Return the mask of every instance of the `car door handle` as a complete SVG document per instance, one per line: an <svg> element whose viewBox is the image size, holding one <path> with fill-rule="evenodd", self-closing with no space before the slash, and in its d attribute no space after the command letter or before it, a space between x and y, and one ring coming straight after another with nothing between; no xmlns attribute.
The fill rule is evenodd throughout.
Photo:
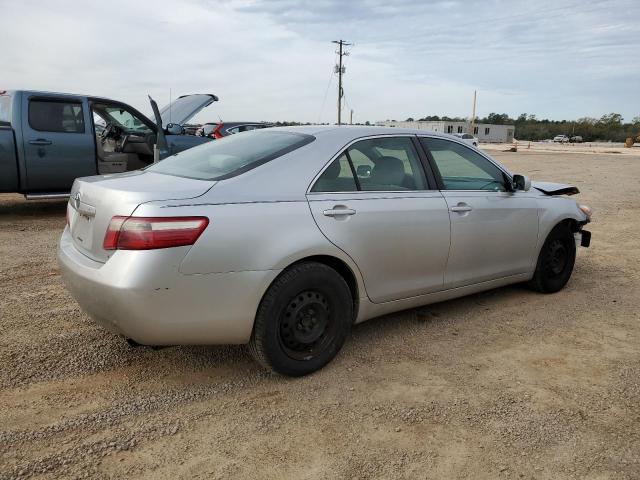
<svg viewBox="0 0 640 480"><path fill-rule="evenodd" d="M454 212L462 213L471 211L472 207L464 203L459 203L459 204L455 206L450 208L451 211Z"/></svg>
<svg viewBox="0 0 640 480"><path fill-rule="evenodd" d="M43 146L52 144L52 141L44 139L38 139L34 140L30 140L28 143L31 145Z"/></svg>
<svg viewBox="0 0 640 480"><path fill-rule="evenodd" d="M356 214L356 210L347 208L343 206L337 206L332 209L328 209L323 211L323 215L330 217L347 216Z"/></svg>

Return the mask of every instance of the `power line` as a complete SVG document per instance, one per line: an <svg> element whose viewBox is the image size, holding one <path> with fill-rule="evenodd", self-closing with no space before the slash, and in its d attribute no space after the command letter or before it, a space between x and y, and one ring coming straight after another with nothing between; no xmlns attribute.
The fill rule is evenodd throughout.
<svg viewBox="0 0 640 480"><path fill-rule="evenodd" d="M329 89L330 88L334 73L334 69L332 65L329 78L323 99L322 105L318 117L318 122L316 123L321 123L321 118L324 111L324 109Z"/></svg>

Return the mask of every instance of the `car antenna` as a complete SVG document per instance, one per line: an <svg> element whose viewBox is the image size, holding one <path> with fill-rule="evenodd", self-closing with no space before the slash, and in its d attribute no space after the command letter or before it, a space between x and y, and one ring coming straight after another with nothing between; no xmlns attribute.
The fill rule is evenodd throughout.
<svg viewBox="0 0 640 480"><path fill-rule="evenodd" d="M171 113L172 99L172 89L170 88L169 94L170 98L169 109L169 123L172 123Z"/></svg>

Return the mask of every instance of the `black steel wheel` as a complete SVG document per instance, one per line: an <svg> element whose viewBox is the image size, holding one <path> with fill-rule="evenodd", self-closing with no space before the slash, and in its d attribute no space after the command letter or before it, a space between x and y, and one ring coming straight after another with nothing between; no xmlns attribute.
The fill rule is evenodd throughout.
<svg viewBox="0 0 640 480"><path fill-rule="evenodd" d="M304 375L317 370L333 359L342 346L350 329L353 318L353 298L350 290L344 279L333 269L323 264L311 262L294 265L278 277L267 291L259 307L250 344L250 351L259 363L281 374L292 376Z"/></svg>
<svg viewBox="0 0 640 480"><path fill-rule="evenodd" d="M558 238L554 238L547 246L547 247L544 251L543 263L544 273L547 278L555 278L562 275L566 268L567 262L569 257L569 253L564 241Z"/></svg>
<svg viewBox="0 0 640 480"><path fill-rule="evenodd" d="M553 293L562 289L567 283L571 276L575 262L576 250L574 235L570 228L565 224L559 224L551 231L541 249L533 278L529 283L530 287L542 293Z"/></svg>

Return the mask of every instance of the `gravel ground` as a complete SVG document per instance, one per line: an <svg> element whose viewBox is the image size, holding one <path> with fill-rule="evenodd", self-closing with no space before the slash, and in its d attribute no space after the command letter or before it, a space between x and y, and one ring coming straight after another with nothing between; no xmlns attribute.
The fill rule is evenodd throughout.
<svg viewBox="0 0 640 480"><path fill-rule="evenodd" d="M132 347L92 323L64 290L55 259L56 242L64 225L65 202L26 202L16 195L0 196L0 479L19 478L320 478L423 478L640 479L640 251L637 233L640 227L640 158L635 156L523 152L494 154L512 169L538 179L574 183L582 189L581 199L595 209L592 247L580 253L574 274L567 288L555 295L539 295L517 285L388 316L356 327L339 357L321 372L298 380L267 374L249 359L243 347L176 347L159 350Z"/></svg>

